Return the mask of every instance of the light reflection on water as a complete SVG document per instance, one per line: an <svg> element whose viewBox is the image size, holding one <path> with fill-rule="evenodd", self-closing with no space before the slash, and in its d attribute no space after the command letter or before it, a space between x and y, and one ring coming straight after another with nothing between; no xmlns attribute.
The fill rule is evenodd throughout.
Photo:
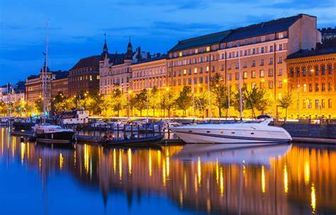
<svg viewBox="0 0 336 215"><path fill-rule="evenodd" d="M186 214L201 213L238 214L336 214L336 149L301 146L285 146L285 148L269 148L227 152L191 153L183 154L182 147L168 147L158 150L105 149L101 147L86 145L79 145L73 150L67 150L43 148L27 143L20 143L19 139L9 136L5 129L1 129L0 146L0 178L1 202L11 201L31 207L24 210L25 214L65 214L70 213L93 214L106 214L110 212L136 214L149 210L148 214L157 214L159 209L161 214L182 213ZM1 205L0 212L13 212L11 203ZM24 193L14 187L25 184Z"/></svg>

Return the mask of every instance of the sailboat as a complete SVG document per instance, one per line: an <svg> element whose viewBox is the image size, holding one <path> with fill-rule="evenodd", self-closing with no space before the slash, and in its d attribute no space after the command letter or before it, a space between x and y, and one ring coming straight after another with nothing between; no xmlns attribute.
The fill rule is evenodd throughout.
<svg viewBox="0 0 336 215"><path fill-rule="evenodd" d="M72 143L74 139L75 133L72 129L65 129L59 126L46 123L47 118L49 113L48 108L50 100L50 94L48 91L48 85L47 81L49 81L48 76L48 38L46 34L46 49L44 53L43 52L44 58L44 63L43 67L41 71L42 91L43 112L42 117L42 123L38 124L33 127L34 135L37 143L50 144L58 144L62 145Z"/></svg>
<svg viewBox="0 0 336 215"><path fill-rule="evenodd" d="M247 145L260 145L272 143L272 144L287 143L291 141L292 139L291 135L284 129L280 127L270 126L269 124L274 120L270 117L266 116L260 117L259 121L245 122L242 121L242 112L243 108L242 95L242 81L240 65L240 56L239 45L238 47L239 81L239 92L240 120L239 122L228 124L200 124L175 127L171 129L176 135L186 143L207 144L235 144L235 147L239 146L244 147ZM229 147L221 145L223 146L218 146L218 149Z"/></svg>

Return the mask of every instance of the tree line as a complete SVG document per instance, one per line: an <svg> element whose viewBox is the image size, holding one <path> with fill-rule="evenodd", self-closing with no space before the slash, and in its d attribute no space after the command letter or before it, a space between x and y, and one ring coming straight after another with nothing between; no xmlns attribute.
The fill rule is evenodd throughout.
<svg viewBox="0 0 336 215"><path fill-rule="evenodd" d="M160 117L183 116L204 117L208 116L227 117L231 117L235 114L229 113L230 107L234 109L236 116L240 108L239 99L239 92L232 92L226 86L221 76L217 74L210 79L210 92L206 91L205 92L196 94L190 86L184 86L179 93L169 88L159 89L155 87L149 89L144 89L138 93L128 92L124 93L119 86L115 86L112 93L108 95L90 94L87 92L82 92L76 96L68 97L61 92L51 99L50 106L50 110L52 114L56 114L67 111L79 109L83 109L89 111L90 115L94 115L108 117L135 116L155 116ZM256 117L257 112L264 115L273 103L269 100L265 90L254 86L250 90L243 86L242 91L242 103L243 111L249 111L251 117ZM42 99L38 99L35 103L29 103L22 100L15 103L4 104L4 102L0 102L0 115L29 116L41 113L43 109L42 106ZM290 94L288 94L279 99L276 105L285 110L285 119L287 116L287 111L292 102Z"/></svg>

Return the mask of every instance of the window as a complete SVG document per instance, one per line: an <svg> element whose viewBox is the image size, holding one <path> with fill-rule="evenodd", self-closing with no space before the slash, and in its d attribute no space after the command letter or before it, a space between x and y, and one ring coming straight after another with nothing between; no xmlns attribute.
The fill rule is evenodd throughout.
<svg viewBox="0 0 336 215"><path fill-rule="evenodd" d="M260 62L260 66L264 66L264 59L261 59Z"/></svg>
<svg viewBox="0 0 336 215"><path fill-rule="evenodd" d="M328 75L332 75L332 65L330 64L329 63L327 67L328 73Z"/></svg>
<svg viewBox="0 0 336 215"><path fill-rule="evenodd" d="M194 68L194 73L197 74L197 67Z"/></svg>
<svg viewBox="0 0 336 215"><path fill-rule="evenodd" d="M319 74L319 66L317 65L313 66L315 67L315 75L318 76Z"/></svg>
<svg viewBox="0 0 336 215"><path fill-rule="evenodd" d="M320 108L319 101L318 99L315 99L315 109L319 109Z"/></svg>
<svg viewBox="0 0 336 215"><path fill-rule="evenodd" d="M279 50L280 52L283 48L282 44L279 44Z"/></svg>
<svg viewBox="0 0 336 215"><path fill-rule="evenodd" d="M235 74L235 80L239 80L239 73L237 71Z"/></svg>
<svg viewBox="0 0 336 215"><path fill-rule="evenodd" d="M325 107L325 100L323 99L321 99L321 108L324 109Z"/></svg>
<svg viewBox="0 0 336 215"><path fill-rule="evenodd" d="M206 66L206 72L209 72L209 66Z"/></svg>
<svg viewBox="0 0 336 215"><path fill-rule="evenodd" d="M185 75L187 74L187 70L185 68L183 71L184 76Z"/></svg>
<svg viewBox="0 0 336 215"><path fill-rule="evenodd" d="M268 77L273 77L273 69L269 69L268 72Z"/></svg>
<svg viewBox="0 0 336 215"><path fill-rule="evenodd" d="M321 91L324 92L325 90L325 83L322 83L321 87Z"/></svg>
<svg viewBox="0 0 336 215"><path fill-rule="evenodd" d="M298 67L296 67L295 71L296 69L296 77L300 77L300 68Z"/></svg>
<svg viewBox="0 0 336 215"><path fill-rule="evenodd" d="M331 83L328 83L328 91L332 91L332 87Z"/></svg>
<svg viewBox="0 0 336 215"><path fill-rule="evenodd" d="M304 65L302 68L302 76L305 77L307 73L306 68Z"/></svg>
<svg viewBox="0 0 336 215"><path fill-rule="evenodd" d="M248 78L248 74L245 70L245 72L243 72L243 79L247 79Z"/></svg>
<svg viewBox="0 0 336 215"><path fill-rule="evenodd" d="M273 58L270 58L269 63L269 65L272 65L273 63Z"/></svg>
<svg viewBox="0 0 336 215"><path fill-rule="evenodd" d="M265 75L264 72L264 70L260 70L260 74L259 74L262 79Z"/></svg>
<svg viewBox="0 0 336 215"><path fill-rule="evenodd" d="M328 108L332 108L332 99L328 99Z"/></svg>
<svg viewBox="0 0 336 215"><path fill-rule="evenodd" d="M251 73L251 78L256 78L256 72L253 70Z"/></svg>
<svg viewBox="0 0 336 215"><path fill-rule="evenodd" d="M207 53L208 52L210 51L210 47L209 45L206 49Z"/></svg>
<svg viewBox="0 0 336 215"><path fill-rule="evenodd" d="M282 64L283 60L282 61L282 57L279 57L278 62L278 64Z"/></svg>
<svg viewBox="0 0 336 215"><path fill-rule="evenodd" d="M270 52L273 52L273 45L271 45L270 48Z"/></svg>
<svg viewBox="0 0 336 215"><path fill-rule="evenodd" d="M325 75L325 71L326 73L325 69L325 65L321 65L321 75Z"/></svg>
<svg viewBox="0 0 336 215"><path fill-rule="evenodd" d="M315 85L315 92L318 92L319 90L319 84L317 82Z"/></svg>
<svg viewBox="0 0 336 215"><path fill-rule="evenodd" d="M282 68L280 68L278 72L278 76L282 76L283 72Z"/></svg>
<svg viewBox="0 0 336 215"><path fill-rule="evenodd" d="M289 75L290 77L294 77L294 68L292 66L289 70Z"/></svg>
<svg viewBox="0 0 336 215"><path fill-rule="evenodd" d="M307 85L309 86L309 92L312 92L313 90L312 84Z"/></svg>
<svg viewBox="0 0 336 215"><path fill-rule="evenodd" d="M181 52L179 52L179 57L182 57L183 55L183 53Z"/></svg>
<svg viewBox="0 0 336 215"><path fill-rule="evenodd" d="M269 87L269 89L273 89L273 81L269 81L268 83Z"/></svg>
<svg viewBox="0 0 336 215"><path fill-rule="evenodd" d="M230 80L231 82L232 78L232 74L230 73L228 73L228 80Z"/></svg>
<svg viewBox="0 0 336 215"><path fill-rule="evenodd" d="M282 81L278 81L278 88L282 88Z"/></svg>
<svg viewBox="0 0 336 215"><path fill-rule="evenodd" d="M254 59L252 62L252 67L255 67L256 65L256 63Z"/></svg>

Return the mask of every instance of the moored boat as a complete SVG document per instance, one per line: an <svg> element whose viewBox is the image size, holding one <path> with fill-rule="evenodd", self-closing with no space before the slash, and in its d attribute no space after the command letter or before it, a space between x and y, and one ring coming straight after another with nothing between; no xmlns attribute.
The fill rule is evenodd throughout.
<svg viewBox="0 0 336 215"><path fill-rule="evenodd" d="M173 127L172 130L176 135L186 143L203 144L235 144L235 147L249 145L247 146L256 145L270 144L289 143L292 139L289 133L283 128L269 125L273 120L272 118L265 118L259 121L245 122L239 122L227 124L201 124ZM218 149L230 147L230 146L218 146Z"/></svg>
<svg viewBox="0 0 336 215"><path fill-rule="evenodd" d="M36 125L34 128L34 137L36 138L36 142L39 143L54 145L61 145L65 146L67 145L71 145L75 138L75 132L71 129L65 129L59 126L55 125L41 124L43 125Z"/></svg>

